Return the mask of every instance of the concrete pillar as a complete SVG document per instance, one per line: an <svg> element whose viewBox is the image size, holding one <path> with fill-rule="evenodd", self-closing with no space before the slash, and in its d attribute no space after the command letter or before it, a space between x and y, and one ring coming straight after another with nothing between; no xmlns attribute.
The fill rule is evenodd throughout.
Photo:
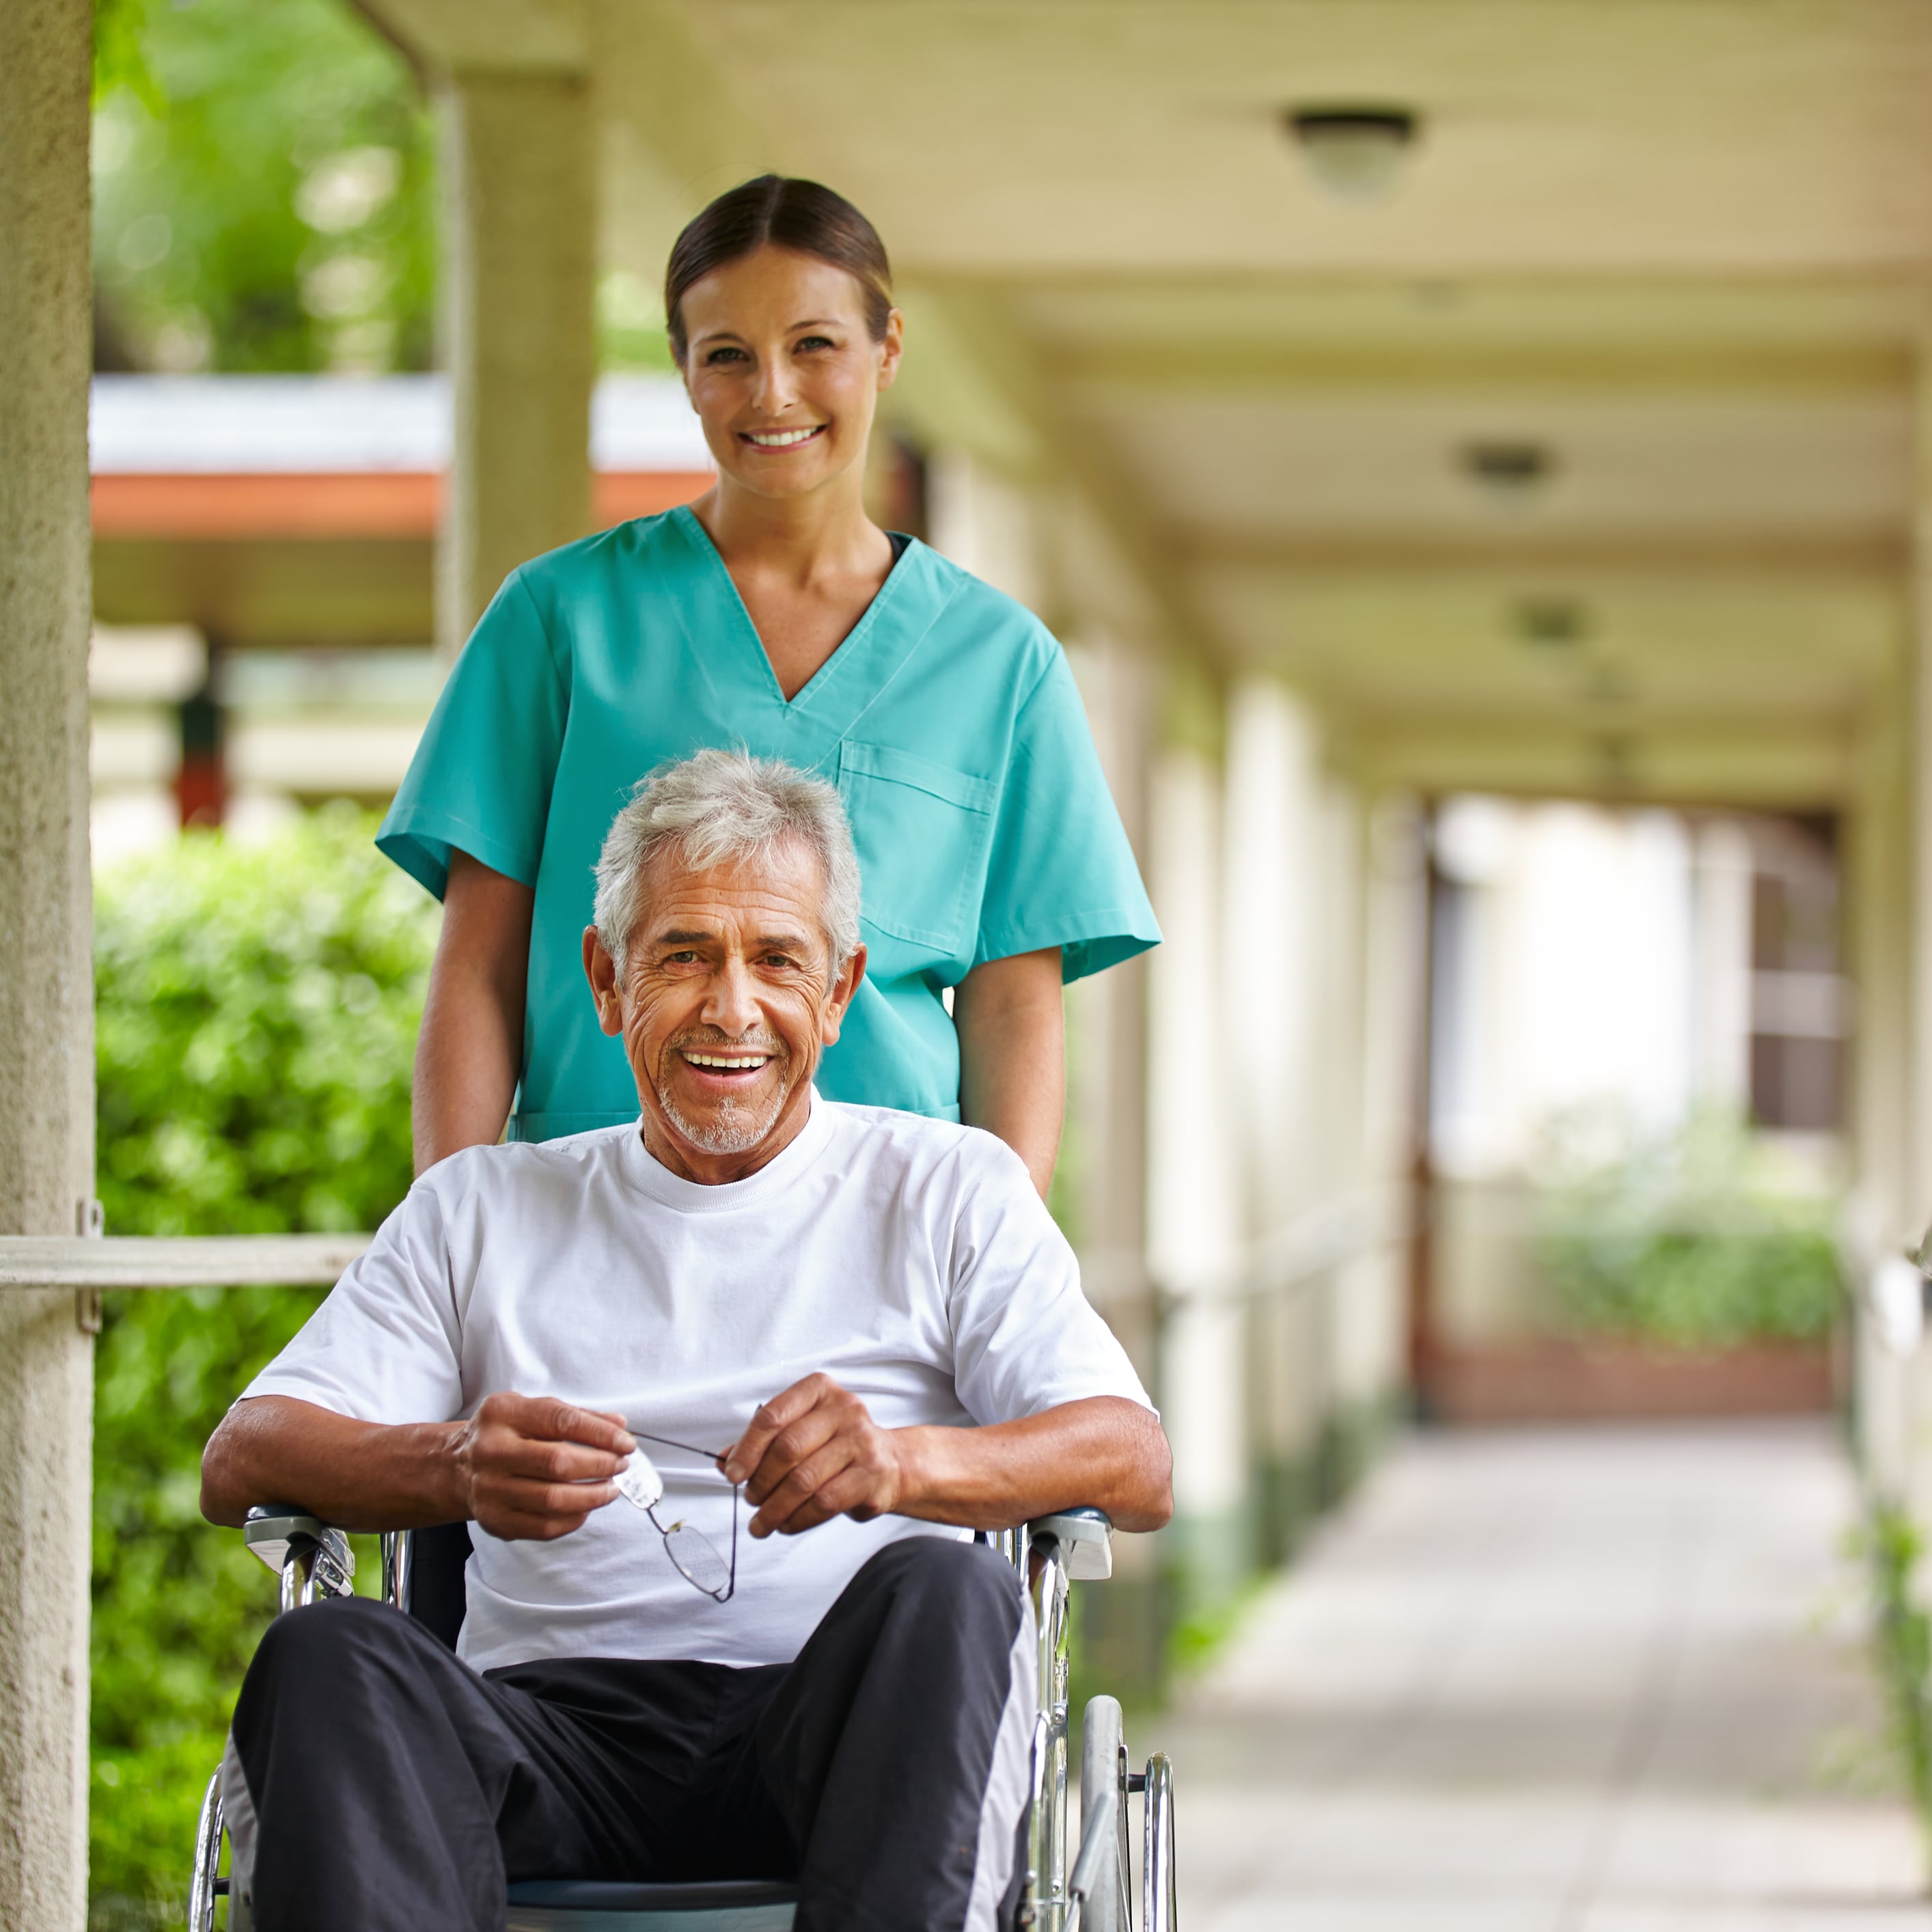
<svg viewBox="0 0 1932 1932"><path fill-rule="evenodd" d="M1233 1294L1245 1246L1225 1022L1219 997L1222 950L1221 776L1218 759L1202 746L1181 742L1162 752L1154 769L1149 886L1166 941L1151 957L1149 1026L1148 1199L1149 1268L1168 1298L1158 1394L1174 1453L1176 1517L1172 1535L1185 1603L1198 1606L1225 1598L1249 1570L1246 1309Z"/></svg>
<svg viewBox="0 0 1932 1932"><path fill-rule="evenodd" d="M1076 1196L1073 1218L1088 1294L1118 1328L1144 1372L1152 1372L1152 1331L1145 1318L1147 1034L1148 962L1145 956L1077 982L1068 992L1069 1089L1064 1158ZM1105 638L1090 635L1069 643L1066 652L1081 690L1105 773L1144 876L1148 872L1148 797L1156 668L1143 656Z"/></svg>
<svg viewBox="0 0 1932 1932"><path fill-rule="evenodd" d="M1915 1244L1932 1216L1932 332L1918 346L1915 415L1913 545L1904 670L1909 728L1902 785L1904 849L1893 875L1902 883L1900 918L1889 936L1881 908L1872 908L1866 916L1875 929L1865 943L1882 945L1888 935L1906 974L1898 1010L1903 1019L1904 1076L1900 1112L1903 1154L1888 1187L1881 1170L1875 1174L1882 1195L1897 1191L1880 1210L1878 1240ZM1932 1542L1932 1346L1922 1343L1914 1356L1889 1364L1876 1354L1868 1335L1860 1366L1868 1370L1868 1440L1898 1458L1897 1494L1928 1542ZM1859 1096L1860 1126L1867 1106L1882 1104L1882 1090ZM1920 1600L1932 1600L1932 1579L1921 1566ZM1872 870L1891 871L1880 851L1874 854ZM1894 1218L1888 1232L1882 1217L1887 1208Z"/></svg>
<svg viewBox="0 0 1932 1932"><path fill-rule="evenodd" d="M591 528L590 412L595 376L596 130L589 82L568 73L458 71L442 88L445 331L454 409L453 460L439 549L436 625L439 646L453 656L509 570L537 554L583 536Z"/></svg>
<svg viewBox="0 0 1932 1932"><path fill-rule="evenodd" d="M91 34L89 0L10 0L0 9L0 1234L71 1234L93 1186L93 1098L86 674L90 590L86 418L90 352L88 161ZM69 1292L0 1293L0 1923L13 1932L74 1932L85 1923L92 1352Z"/></svg>
<svg viewBox="0 0 1932 1932"><path fill-rule="evenodd" d="M1922 340L1918 363L1914 470L1913 564L1907 675L1912 728L1906 756L1910 804L1906 953L1910 964L1908 1006L1910 1032L1906 1168L1900 1209L1916 1234L1932 1218L1932 334Z"/></svg>
<svg viewBox="0 0 1932 1932"><path fill-rule="evenodd" d="M1856 762L1861 783L1847 820L1844 875L1847 963L1856 992L1848 1112L1856 1177L1848 1222L1850 1261L1858 1288L1868 1289L1884 1260L1898 1255L1913 1239L1907 1200L1910 1023L1908 721L1894 706L1875 723ZM1898 1343L1861 1303L1853 1355L1859 1454L1866 1475L1885 1496L1902 1495L1910 1465L1907 1398L1912 1371Z"/></svg>

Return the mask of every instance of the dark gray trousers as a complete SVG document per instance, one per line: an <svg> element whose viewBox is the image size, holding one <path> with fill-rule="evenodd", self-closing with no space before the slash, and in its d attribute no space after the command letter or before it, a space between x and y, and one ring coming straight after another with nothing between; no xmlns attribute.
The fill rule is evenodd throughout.
<svg viewBox="0 0 1932 1932"><path fill-rule="evenodd" d="M259 1648L236 1706L223 1779L236 1885L249 1898L256 1932L502 1932L508 1881L550 1877L650 1881L782 1877L799 1885L798 1932L985 1932L1011 1919L1036 1693L1030 1622L1016 1575L991 1549L921 1535L888 1544L854 1578L793 1664L746 1670L703 1663L586 1659L544 1660L478 1676L407 1617L368 1600L327 1601L278 1618Z"/></svg>

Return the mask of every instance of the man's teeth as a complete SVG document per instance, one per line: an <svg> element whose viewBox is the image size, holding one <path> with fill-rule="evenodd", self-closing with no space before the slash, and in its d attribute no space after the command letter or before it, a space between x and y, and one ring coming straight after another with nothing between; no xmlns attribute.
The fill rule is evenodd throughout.
<svg viewBox="0 0 1932 1932"><path fill-rule="evenodd" d="M749 440L757 446L773 448L790 446L807 440L816 434L819 425L810 428L772 433L750 433Z"/></svg>
<svg viewBox="0 0 1932 1932"><path fill-rule="evenodd" d="M695 1066L728 1070L748 1070L760 1067L769 1061L770 1055L729 1056L702 1054L686 1050L682 1055L688 1063Z"/></svg>

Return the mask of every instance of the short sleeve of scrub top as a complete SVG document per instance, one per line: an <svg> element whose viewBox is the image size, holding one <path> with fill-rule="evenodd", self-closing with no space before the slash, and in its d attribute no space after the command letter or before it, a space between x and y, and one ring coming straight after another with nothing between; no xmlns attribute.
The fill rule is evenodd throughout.
<svg viewBox="0 0 1932 1932"><path fill-rule="evenodd" d="M867 975L817 1080L827 1098L958 1118L958 1046L941 995L980 962L1058 945L1068 980L1098 970L1157 944L1160 934L1102 771L1064 653L1033 614L916 542L909 543L858 625L812 680L788 703L725 567L695 516L682 509L628 523L536 560L508 578L458 659L376 842L386 854L440 897L454 849L534 889L522 1078L512 1136L539 1141L635 1118L636 1090L620 1043L600 1032L580 964L580 934L592 913L594 865L610 821L640 781L659 765L718 745L789 761L837 784L861 860Z"/></svg>

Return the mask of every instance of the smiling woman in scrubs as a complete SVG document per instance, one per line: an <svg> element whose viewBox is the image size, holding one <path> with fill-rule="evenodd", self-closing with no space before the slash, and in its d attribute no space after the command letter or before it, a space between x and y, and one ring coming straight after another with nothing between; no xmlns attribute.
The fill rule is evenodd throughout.
<svg viewBox="0 0 1932 1932"><path fill-rule="evenodd" d="M878 394L894 381L902 344L884 247L858 210L818 184L766 176L724 195L689 224L671 254L665 290L671 346L718 470L715 488L689 506L629 522L538 558L510 574L456 664L377 843L446 904L417 1059L413 1118L418 1168L501 1134L540 1141L631 1119L637 1106L621 1044L601 1032L580 964L596 855L610 820L645 773L703 747L741 746L832 778L845 801L862 865L868 972L818 1083L827 1097L964 1120L1005 1138L1045 1191L1057 1155L1064 1095L1061 984L1132 956L1159 938L1060 647L1030 612L914 540L887 535L865 515L861 487Z"/></svg>

